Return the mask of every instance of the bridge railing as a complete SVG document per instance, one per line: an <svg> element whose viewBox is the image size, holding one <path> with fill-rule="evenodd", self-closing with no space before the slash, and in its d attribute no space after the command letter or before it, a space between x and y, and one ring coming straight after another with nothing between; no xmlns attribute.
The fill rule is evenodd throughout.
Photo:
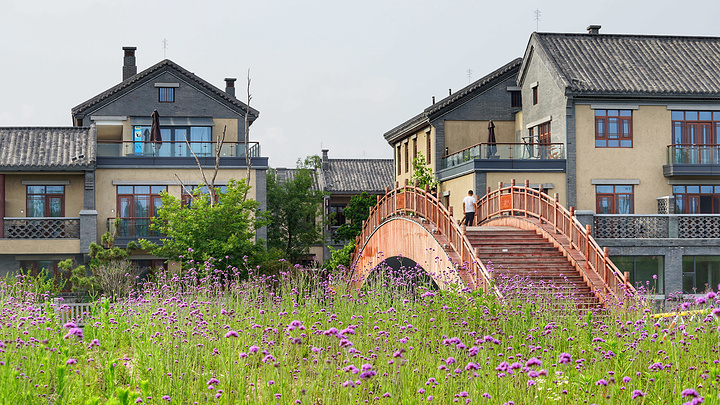
<svg viewBox="0 0 720 405"><path fill-rule="evenodd" d="M457 252L460 259L459 267L465 267L465 271L472 277L470 288L475 289L480 288L487 293L491 287L491 275L477 257L473 248L459 224L453 219L452 212L442 205L438 199L428 191L427 187L423 189L417 186L417 182L413 185L408 184L407 179L405 185L400 187L397 182L393 191L386 187L386 194L378 197L378 202L370 211L368 219L364 221L362 231L356 240L356 248L351 263L356 264L363 247L377 227L390 217L396 215L407 215L424 219L435 226L436 232L446 237L450 248ZM493 288L495 294L499 293Z"/></svg>
<svg viewBox="0 0 720 405"><path fill-rule="evenodd" d="M542 184L538 190L529 187L528 181L522 186L518 186L513 179L510 186L505 186L501 182L497 190L493 191L488 187L486 195L479 199L476 215L477 224L501 216L521 216L537 218L541 223L546 223L552 226L555 232L566 236L570 241L572 247L582 253L586 259L585 272L594 272L604 282L605 294L617 295L621 285L626 291L635 292L635 289L629 281L629 277L623 273L609 260L607 248L601 248L591 235L591 225L584 227L575 216L573 207L568 210L559 203L557 193L553 198L543 192Z"/></svg>

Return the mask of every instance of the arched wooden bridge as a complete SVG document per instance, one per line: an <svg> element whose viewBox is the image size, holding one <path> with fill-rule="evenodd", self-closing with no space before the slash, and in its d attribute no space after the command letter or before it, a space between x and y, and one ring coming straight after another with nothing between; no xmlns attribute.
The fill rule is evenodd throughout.
<svg viewBox="0 0 720 405"><path fill-rule="evenodd" d="M486 195L479 199L475 221L478 226L466 227L459 225L452 215L452 207L449 211L429 192L407 183L392 190L387 189L364 223L353 257L353 274L350 284L351 289L360 288L368 277L386 258L398 256L410 258L425 270L442 289L456 284L471 289L481 289L502 297L497 278L524 277L540 285L562 286L588 297L592 303L604 303L626 291L632 293L636 291L628 281L628 275L621 273L609 259L607 249L601 249L590 233L590 226L585 227L574 217L574 209L567 210L559 204L557 194L552 198L541 190L530 189L527 180L523 186L516 185L514 181L508 187L500 183L497 190L488 189Z"/></svg>

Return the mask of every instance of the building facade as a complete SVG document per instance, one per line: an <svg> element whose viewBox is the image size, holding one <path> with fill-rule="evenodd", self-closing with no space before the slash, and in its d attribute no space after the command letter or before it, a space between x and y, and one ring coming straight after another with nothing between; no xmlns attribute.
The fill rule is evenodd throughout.
<svg viewBox="0 0 720 405"><path fill-rule="evenodd" d="M225 79L226 87L223 91L171 61L166 59L138 73L134 47L124 47L123 51L122 82L72 109L73 128L0 129L0 142L16 145L21 139L31 143L46 160L36 164L19 149L12 151L3 147L3 155L15 153L16 157L2 155L5 187L4 210L4 230L0 243L8 244L0 259L3 272L16 271L22 266L48 267L51 260L53 268L60 259L73 258L79 263L87 261L88 246L107 231L116 235L116 245L125 246L129 241L143 238L157 241L161 237L148 227L160 204L160 193L164 191L179 198L204 182L197 163L211 176L218 156L220 169L215 184L222 187L231 179L245 179L250 169L250 197L260 202L260 209L265 209L265 186L268 158L261 156L259 143L245 141L245 116L249 126L260 114L235 97L233 78ZM58 232L43 233L17 232L18 224L41 223L45 228L67 216L69 223L77 219L79 232L64 233L58 242ZM138 252L131 258L143 267L158 266L164 260ZM152 111L158 111L161 136L160 140L150 138ZM42 255L32 264L24 253L44 250L46 245L55 247L52 255ZM260 229L256 237L265 239L265 229ZM28 247L19 249L15 245Z"/></svg>
<svg viewBox="0 0 720 405"><path fill-rule="evenodd" d="M453 123L444 121L444 138L438 136L433 144L435 149L448 148L433 167L448 205L460 208L460 197L470 188L483 195L486 186L497 187L498 182L530 180L531 184L557 194L563 205L576 208L579 220L590 225L598 243L608 247L615 262L622 270L629 271L636 284L647 287L652 294L664 297L676 292L691 294L717 287L720 282L720 64L720 38L600 34L600 26L589 26L587 34L533 33L518 68L514 72L515 83L502 85L518 92L522 106L514 114L514 139L500 134L495 150L501 150L501 139L509 141L518 152L491 157L492 144L482 141L464 151L454 152L450 138L465 139L451 131ZM409 130L405 139L396 139L394 135L402 131L402 125L384 135L395 151L398 173L403 170L404 142L413 143ZM496 108L493 98L479 96L475 113L486 110L488 120L501 121L508 117ZM434 134L435 128L426 118L424 124ZM421 114L409 122L424 122Z"/></svg>

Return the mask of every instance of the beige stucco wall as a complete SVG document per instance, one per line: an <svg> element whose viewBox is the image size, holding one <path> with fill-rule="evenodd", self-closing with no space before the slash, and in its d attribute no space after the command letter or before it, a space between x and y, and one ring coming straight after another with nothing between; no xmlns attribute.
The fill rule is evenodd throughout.
<svg viewBox="0 0 720 405"><path fill-rule="evenodd" d="M187 185L196 185L202 182L202 177L196 167L196 169L97 169L96 174L96 206L98 213L97 220L98 238L107 231L107 218L116 218L117 210L117 186L112 181L136 182L141 185L168 185L168 193L179 198L182 194L181 186L177 182L176 175ZM244 180L246 175L246 170L236 169L238 170L221 170L218 174L215 184L226 184L229 179ZM254 199L256 195L255 185L257 180L256 171L252 171L251 187L247 198ZM206 169L206 176L212 176L212 169Z"/></svg>
<svg viewBox="0 0 720 405"><path fill-rule="evenodd" d="M409 182L413 174L413 161L415 157L413 154L413 141L417 142L417 152L425 157L426 161L428 157L427 138L429 136L432 143L431 149L436 147L435 129L430 126L419 129L393 144L394 154L394 165L393 169L395 174L395 179L401 186L407 178ZM405 169L405 149L408 148L408 169L406 173ZM435 149L430 151L432 155L433 160L435 156ZM434 161L431 159L430 169L434 166ZM398 159L400 163L400 173L398 173ZM398 146L400 146L400 153L398 157ZM429 134L426 132L429 127L430 131Z"/></svg>
<svg viewBox="0 0 720 405"><path fill-rule="evenodd" d="M530 184L543 184L552 183L553 188L544 191L551 196L558 192L560 202L566 201L567 190L566 187L566 173L560 173L525 172L502 173L504 172L491 172L487 174L487 185L493 190L497 190L499 181L508 186L514 178L517 185L523 185L525 180L529 180Z"/></svg>
<svg viewBox="0 0 720 405"><path fill-rule="evenodd" d="M440 191L438 195L442 203L448 207L453 207L453 216L457 219L462 219L464 216L462 204L462 200L467 196L468 190L472 189L477 197L478 191L474 189L474 173L470 173L465 175L449 180L443 182L440 187ZM449 197L443 197L444 194L449 191Z"/></svg>
<svg viewBox="0 0 720 405"><path fill-rule="evenodd" d="M657 197L672 195L672 189L664 175L662 167L666 162L666 151L671 139L671 112L664 106L641 106L633 112L633 148L595 148L594 112L589 105L577 105L575 111L576 115L577 175L577 187L578 209L595 211L596 207L595 185L591 184L593 179L607 179L640 180L639 184L634 186L634 205L636 214L657 214Z"/></svg>
<svg viewBox="0 0 720 405"><path fill-rule="evenodd" d="M25 254L35 255L36 254L44 255L49 254L58 254L67 255L80 253L80 239L42 239L42 241L35 239L0 239L0 252L11 252L16 255Z"/></svg>
<svg viewBox="0 0 720 405"><path fill-rule="evenodd" d="M213 133L213 141L216 141L222 137L223 130L225 129L225 141L230 142L238 142L238 119L213 119L215 125L214 126L212 131Z"/></svg>
<svg viewBox="0 0 720 405"><path fill-rule="evenodd" d="M489 121L463 121L447 120L444 122L445 128L445 145L448 149L448 155L480 143L484 143L488 141L488 125ZM516 138L515 133L515 121L493 121L495 125L496 142L500 143L514 143Z"/></svg>
<svg viewBox="0 0 720 405"><path fill-rule="evenodd" d="M27 213L27 185L22 184L22 181L69 181L69 185L65 185L65 217L79 217L79 213L83 206L84 180L84 174L54 173L48 173L44 172L40 174L24 173L7 173L5 179L5 194L6 198L5 217L26 217Z"/></svg>
<svg viewBox="0 0 720 405"><path fill-rule="evenodd" d="M524 132L523 121L523 115L522 111L518 111L515 115L514 127L515 131L515 138L514 142L519 143L523 142L522 141L522 137Z"/></svg>

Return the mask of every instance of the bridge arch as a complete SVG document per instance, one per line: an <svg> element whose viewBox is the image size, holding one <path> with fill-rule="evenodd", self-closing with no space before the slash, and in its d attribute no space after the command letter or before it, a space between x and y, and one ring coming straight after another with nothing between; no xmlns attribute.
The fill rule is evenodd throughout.
<svg viewBox="0 0 720 405"><path fill-rule="evenodd" d="M394 216L385 220L372 230L360 248L355 265L355 271L353 275L353 284L356 288L362 285L370 273L389 258L398 256L408 258L424 269L442 290L458 284L467 285L461 276L455 265L456 262L445 247L446 243L436 231L432 225L424 223L414 217Z"/></svg>
<svg viewBox="0 0 720 405"><path fill-rule="evenodd" d="M422 288L429 290L439 290L440 288L436 281L432 277L422 266L410 258L402 256L392 256L387 258L378 266L371 270L366 279L364 287L379 281L385 282L388 281L392 282L395 286L413 291Z"/></svg>

